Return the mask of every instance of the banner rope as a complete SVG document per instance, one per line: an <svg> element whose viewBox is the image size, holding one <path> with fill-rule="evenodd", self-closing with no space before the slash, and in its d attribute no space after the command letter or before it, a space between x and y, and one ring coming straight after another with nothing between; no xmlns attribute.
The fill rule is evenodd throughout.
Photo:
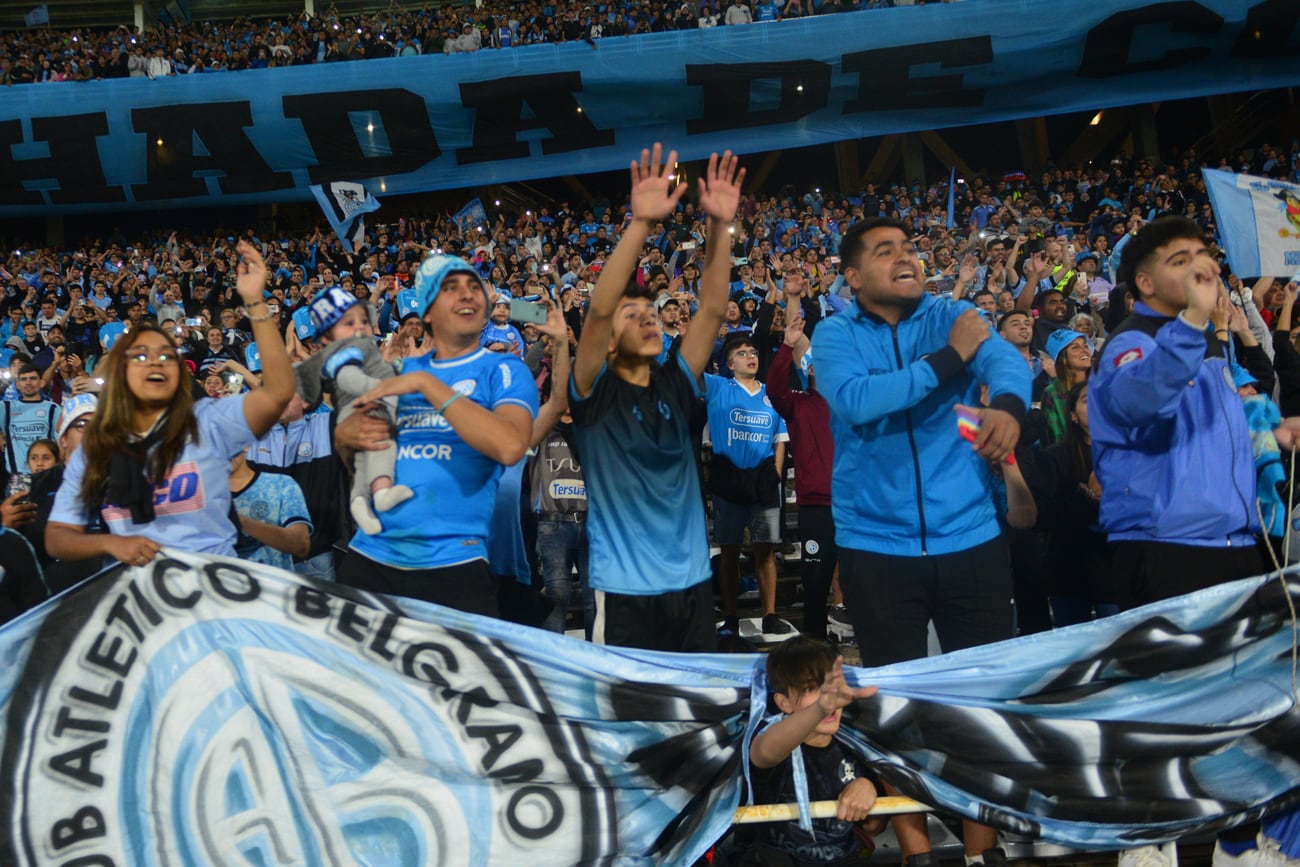
<svg viewBox="0 0 1300 867"><path fill-rule="evenodd" d="M1291 661L1292 691L1293 699L1300 705L1300 690L1297 685L1298 649L1300 642L1300 625L1297 621L1297 612L1287 584L1282 563L1278 559L1266 530L1262 534L1265 544L1276 571L1276 576L1281 584L1283 596L1289 608L1292 633ZM1295 498L1295 480L1296 450L1294 446L1290 450L1287 511L1284 519L1287 523L1286 530L1283 540L1283 562L1290 562L1290 546ZM1262 530L1266 527L1262 511L1261 501L1257 496L1256 509Z"/></svg>

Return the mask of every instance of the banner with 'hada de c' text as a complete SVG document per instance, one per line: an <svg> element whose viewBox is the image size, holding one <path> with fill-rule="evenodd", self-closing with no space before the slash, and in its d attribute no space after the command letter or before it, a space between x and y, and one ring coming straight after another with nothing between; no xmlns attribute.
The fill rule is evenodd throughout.
<svg viewBox="0 0 1300 867"><path fill-rule="evenodd" d="M0 90L0 216L307 200L313 185L360 181L377 196L623 169L641 148L660 140L690 161L727 149L750 153L864 137L1300 84L1300 55L1294 45L1300 5L1286 0L1102 0L1072 5L1064 16L1056 0L973 0L827 15L777 22L638 35L442 56L436 45L424 56L211 74L12 86Z"/></svg>

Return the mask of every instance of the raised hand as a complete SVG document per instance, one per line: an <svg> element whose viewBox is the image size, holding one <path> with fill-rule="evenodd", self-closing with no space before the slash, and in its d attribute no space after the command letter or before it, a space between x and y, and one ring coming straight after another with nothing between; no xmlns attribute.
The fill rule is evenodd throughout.
<svg viewBox="0 0 1300 867"><path fill-rule="evenodd" d="M547 318L546 322L538 325L538 330L541 334L552 338L557 341L567 340L569 331L566 321L558 307L547 299L543 299L537 303L547 308Z"/></svg>
<svg viewBox="0 0 1300 867"><path fill-rule="evenodd" d="M670 151L666 162L662 161L663 150L661 143L655 143L652 150L642 149L640 161L631 162L631 208L634 218L645 221L654 221L662 219L672 213L685 191L685 185L680 184L674 189L669 174L677 161L677 151Z"/></svg>
<svg viewBox="0 0 1300 867"><path fill-rule="evenodd" d="M248 305L263 300L263 292L268 279L267 269L263 258L256 248L246 241L240 240L237 250L242 259L236 268L236 287L241 299Z"/></svg>
<svg viewBox="0 0 1300 867"><path fill-rule="evenodd" d="M830 714L849 705L858 700L868 698L876 694L877 687L852 688L848 686L843 673L843 657L839 656L825 677L818 696L818 705L825 714Z"/></svg>
<svg viewBox="0 0 1300 867"><path fill-rule="evenodd" d="M721 158L715 153L711 155L705 176L699 180L700 207L711 218L727 223L734 220L741 196L741 189L746 171L738 166L738 158L729 151L725 151Z"/></svg>

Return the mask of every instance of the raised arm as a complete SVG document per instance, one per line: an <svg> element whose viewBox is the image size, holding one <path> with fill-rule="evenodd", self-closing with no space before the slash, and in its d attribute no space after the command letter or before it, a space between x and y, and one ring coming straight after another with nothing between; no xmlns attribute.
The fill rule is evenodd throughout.
<svg viewBox="0 0 1300 867"><path fill-rule="evenodd" d="M571 369L570 352L570 332L557 305L545 300L541 302L549 307L547 322L539 327L539 331L552 339L551 396L540 408L537 417L533 423L529 447L536 447L547 435L568 408L568 381Z"/></svg>
<svg viewBox="0 0 1300 867"><path fill-rule="evenodd" d="M247 424L256 437L261 437L276 423L296 391L296 379L286 348L262 295L267 281L267 268L261 255L248 241L241 241L238 247L241 259L236 271L236 288L244 305L261 358L262 370L262 387L249 393L244 399L243 411Z"/></svg>
<svg viewBox="0 0 1300 867"><path fill-rule="evenodd" d="M706 176L699 181L700 207L708 215L706 256L700 291L699 308L682 342L680 356L697 378L702 374L713 353L716 335L725 315L728 299L730 264L729 230L738 206L745 170L738 168L738 159L727 150L720 159L716 153L711 155Z"/></svg>
<svg viewBox="0 0 1300 867"><path fill-rule="evenodd" d="M682 184L674 190L668 176L676 159L676 151L669 152L666 164L663 160L662 144L656 143L652 150L642 150L640 161L631 163L631 204L633 219L628 223L618 244L607 260L591 296L587 315L582 328L573 375L575 390L580 397L587 397L607 359L613 330L613 318L635 269L652 224L670 214L686 190Z"/></svg>

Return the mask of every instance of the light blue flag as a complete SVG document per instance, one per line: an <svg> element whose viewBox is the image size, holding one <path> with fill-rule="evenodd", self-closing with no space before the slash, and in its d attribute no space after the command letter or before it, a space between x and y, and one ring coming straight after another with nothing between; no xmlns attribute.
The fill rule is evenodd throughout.
<svg viewBox="0 0 1300 867"><path fill-rule="evenodd" d="M1203 174L1215 216L1221 245L1225 249L1230 267L1240 277L1285 277L1295 273L1300 266L1300 186L1282 181L1208 168Z"/></svg>
<svg viewBox="0 0 1300 867"><path fill-rule="evenodd" d="M452 216L461 234L471 228L477 228L481 229L487 227L487 217L485 209L480 199L476 197L468 202Z"/></svg>
<svg viewBox="0 0 1300 867"><path fill-rule="evenodd" d="M381 205L363 184L351 182L335 182L329 184L312 186L311 190L321 207L332 229L346 252L354 253L364 240L364 214L378 210Z"/></svg>
<svg viewBox="0 0 1300 867"><path fill-rule="evenodd" d="M165 551L146 567L110 570L0 628L0 819L0 862L6 865L259 863L401 865L440 863L690 865L727 831L738 803L745 737L766 715L762 656L658 653L612 648L406 599L392 599L238 560ZM1207 832L1287 810L1300 794L1300 717L1291 679L1293 603L1300 588L1296 573L1223 585L1079 626L882 668L845 670L850 685L879 685L879 694L847 706L838 738L880 777L944 811L1069 846L1106 850Z"/></svg>

